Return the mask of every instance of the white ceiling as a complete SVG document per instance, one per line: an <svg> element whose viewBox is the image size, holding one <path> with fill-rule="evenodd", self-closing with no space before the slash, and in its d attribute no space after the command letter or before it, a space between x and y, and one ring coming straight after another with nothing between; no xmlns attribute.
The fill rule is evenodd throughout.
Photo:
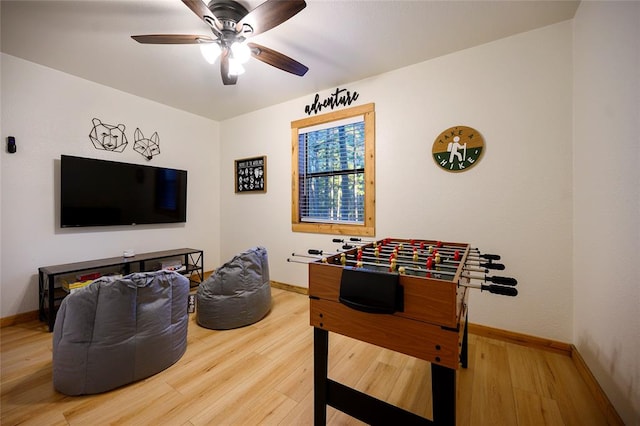
<svg viewBox="0 0 640 426"><path fill-rule="evenodd" d="M285 23L253 38L254 42L276 50L308 66L310 71L303 77L292 75L253 59L245 66L246 74L239 76L236 86L223 86L218 64L210 65L203 60L197 45L143 45L132 40L129 35L152 34L191 34L212 35L209 27L179 0L121 0L15 1L1 0L1 48L2 52L133 94L216 120L223 120L302 96L347 85L351 82L512 35L573 18L580 1L546 0L524 1L502 1L307 0L307 7ZM240 1L249 11L259 5L261 0Z"/></svg>

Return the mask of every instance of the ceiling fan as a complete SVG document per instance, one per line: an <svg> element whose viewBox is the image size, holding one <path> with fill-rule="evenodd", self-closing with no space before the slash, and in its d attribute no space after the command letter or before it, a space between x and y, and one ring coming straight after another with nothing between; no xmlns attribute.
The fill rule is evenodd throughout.
<svg viewBox="0 0 640 426"><path fill-rule="evenodd" d="M188 7L210 27L214 36L170 34L142 35L131 36L134 40L144 44L199 44L206 59L212 64L219 56L222 80L225 85L235 85L238 77L244 70L241 64L253 57L265 63L301 77L308 71L308 67L285 55L256 43L246 41L252 37L264 32L286 21L306 7L305 0L268 0L249 12L244 6L233 0L211 0L207 6L202 0L181 0Z"/></svg>

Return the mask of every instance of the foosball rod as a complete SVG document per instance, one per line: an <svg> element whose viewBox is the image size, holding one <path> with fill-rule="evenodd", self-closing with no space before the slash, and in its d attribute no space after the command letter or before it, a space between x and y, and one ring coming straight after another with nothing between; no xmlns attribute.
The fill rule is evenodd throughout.
<svg viewBox="0 0 640 426"><path fill-rule="evenodd" d="M499 263L486 262L482 262L481 259L476 258L467 256L464 263L471 262L477 263L477 266L488 269L502 270L506 269L504 265ZM407 254L398 254L397 257L415 258L411 251L407 250L402 250L407 252ZM417 255L420 260L420 258L425 262L432 255L423 253L422 254L418 253ZM395 251L393 250L386 249L382 251L382 254L388 257L388 256ZM453 260L449 257L440 256L443 257L443 261L447 261L450 263L459 262L454 259ZM366 247L362 249L363 253L368 253L373 250L375 253L375 248ZM446 255L442 253L440 254Z"/></svg>
<svg viewBox="0 0 640 426"><path fill-rule="evenodd" d="M311 260L305 261L293 258L287 258L287 262L293 263L308 264L312 263L312 261ZM294 253L293 256L307 258L311 258L311 256L307 256L299 255Z"/></svg>
<svg viewBox="0 0 640 426"><path fill-rule="evenodd" d="M330 264L336 264L334 263L329 263L327 257L323 256L303 254L294 252L290 255L295 258L287 258L288 262L298 263L302 263L307 264L319 261L323 263ZM305 259L310 259L304 261L295 259L297 257Z"/></svg>
<svg viewBox="0 0 640 426"><path fill-rule="evenodd" d="M501 285L514 287L518 283L516 279L511 277L495 276L489 276L485 274L484 276L480 276L469 274L462 273L461 277L480 281L491 282L495 284L499 284Z"/></svg>
<svg viewBox="0 0 640 426"><path fill-rule="evenodd" d="M321 260L323 252L322 250L312 249L308 250L309 255L292 253L292 256L296 256ZM400 266L408 264L417 266L417 269L422 270L422 264L426 265L426 262L418 262L411 260L406 260L408 256L399 256L397 261ZM382 261L390 261L391 257L383 257L367 256L363 255L364 260L375 261L377 265L383 267L386 266L377 262ZM489 268L478 268L473 266L471 267L465 264L463 268L464 271L485 273L485 274L489 272ZM457 269L460 262L447 264L445 259L444 263L437 263L437 267L442 267L450 269ZM337 253L341 255L346 253ZM354 260L357 262L357 258Z"/></svg>
<svg viewBox="0 0 640 426"><path fill-rule="evenodd" d="M389 259L393 251L389 252L388 250L382 252L382 256L371 254L372 250L375 252L375 249L368 247L365 248L358 248L358 251L364 255L367 254L369 258L382 259ZM322 255L324 254L332 256L334 255L349 254L349 252L340 251L336 252L326 253L322 250L318 249L309 249L307 254L314 255ZM412 254L409 253L405 254L397 254L396 258L412 259L412 260L416 257ZM446 258L441 259L451 264L459 264L460 262ZM420 255L419 258L421 257L425 262L431 256ZM357 256L357 251L356 254L350 254L352 256Z"/></svg>
<svg viewBox="0 0 640 426"><path fill-rule="evenodd" d="M294 257L300 257L306 259L312 259L316 261L320 260L324 263L333 265L337 265L337 263L328 263L327 258L297 253L293 252L292 255L294 258L287 258L287 262L308 264L313 261L304 261L296 259ZM426 273L437 273L445 275L455 275L455 272L444 271L431 269L410 267L402 264L396 264L395 269L399 269L401 267L411 271ZM344 265L348 264L352 264L357 267L366 265L367 266L372 266L382 268L388 268L390 264L379 263L349 259L345 257L344 262ZM343 264L341 261L340 264Z"/></svg>
<svg viewBox="0 0 640 426"><path fill-rule="evenodd" d="M500 285L494 285L472 284L458 284L461 286L478 289L482 291L487 291L491 293L501 295L514 297L518 295L518 290L513 287L507 287Z"/></svg>
<svg viewBox="0 0 640 426"><path fill-rule="evenodd" d="M420 267L426 265L426 261L419 262L408 256L398 255L396 259L399 264L405 264L414 265ZM458 269L459 265L459 262L451 262L446 260L448 259L444 259L439 263L434 263L438 266L450 269ZM463 270L476 272L488 273L490 268L482 268L475 265L470 266L465 264L463 267ZM390 262L391 257L381 257L383 258L363 254L362 258L366 260L379 262L388 261ZM356 261L358 260L356 257Z"/></svg>

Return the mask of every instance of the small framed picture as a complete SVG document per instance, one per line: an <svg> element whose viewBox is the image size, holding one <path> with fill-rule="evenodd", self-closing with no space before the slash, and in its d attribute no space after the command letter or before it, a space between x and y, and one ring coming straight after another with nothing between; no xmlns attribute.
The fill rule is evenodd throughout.
<svg viewBox="0 0 640 426"><path fill-rule="evenodd" d="M235 193L245 193L266 192L267 180L267 161L266 156L255 157L235 160Z"/></svg>

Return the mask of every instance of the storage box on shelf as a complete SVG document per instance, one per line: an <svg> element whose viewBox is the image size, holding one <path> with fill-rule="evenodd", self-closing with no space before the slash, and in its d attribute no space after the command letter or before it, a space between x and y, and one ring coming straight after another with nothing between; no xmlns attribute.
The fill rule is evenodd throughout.
<svg viewBox="0 0 640 426"><path fill-rule="evenodd" d="M48 266L39 268L39 320L47 322L50 331L52 331L55 321L56 313L63 299L74 289L81 286L76 282L88 281L92 277L96 278L105 273L126 275L130 273L155 271L164 267L175 270L188 277L193 287L204 280L204 270L203 251L198 249L182 248L181 249L169 250L138 254L131 257L119 257L109 258L73 263Z"/></svg>

